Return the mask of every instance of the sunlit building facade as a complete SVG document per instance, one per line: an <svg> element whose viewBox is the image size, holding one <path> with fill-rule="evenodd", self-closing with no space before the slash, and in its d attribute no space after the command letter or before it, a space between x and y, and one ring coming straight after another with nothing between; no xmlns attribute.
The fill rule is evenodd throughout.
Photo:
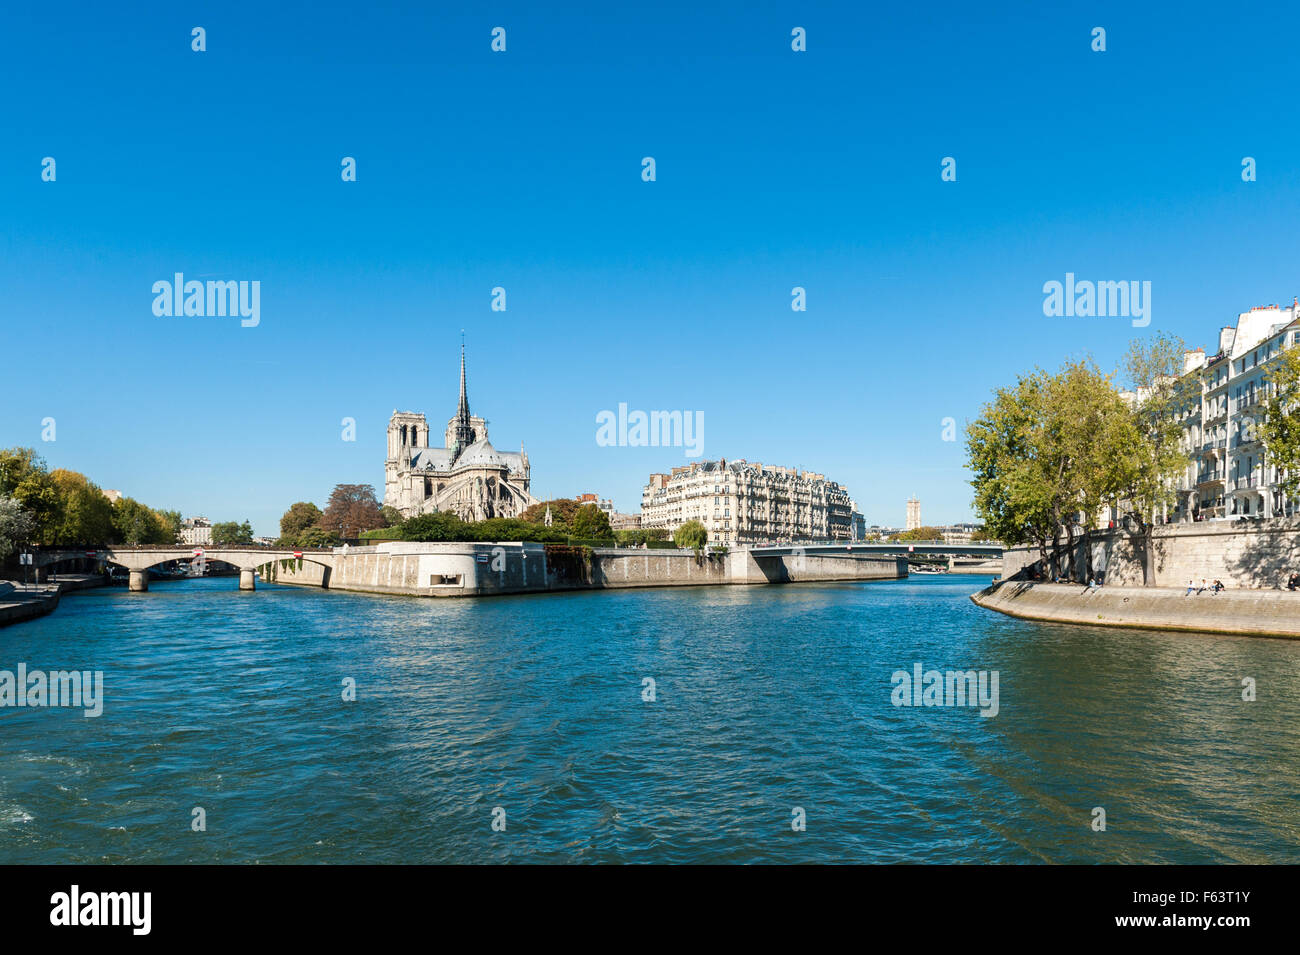
<svg viewBox="0 0 1300 955"><path fill-rule="evenodd" d="M709 462L698 462L673 469L670 474L652 474L643 491L641 521L642 528L663 528L671 532L688 521L697 520L707 528L710 543L756 543L801 540L852 540L854 507L846 489L821 474L793 468L724 460Z"/></svg>

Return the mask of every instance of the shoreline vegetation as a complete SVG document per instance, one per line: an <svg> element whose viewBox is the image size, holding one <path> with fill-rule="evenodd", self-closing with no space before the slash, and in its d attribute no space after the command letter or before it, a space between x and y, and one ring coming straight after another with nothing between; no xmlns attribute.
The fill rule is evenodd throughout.
<svg viewBox="0 0 1300 955"><path fill-rule="evenodd" d="M966 445L976 512L990 532L1004 543L1003 579L970 598L980 607L1028 619L1051 622L1300 638L1300 603L1295 595L1277 591L1300 570L1300 503L1300 347L1284 351L1272 360L1249 439L1259 442L1260 470L1266 461L1278 472L1278 517L1215 522L1184 484L1201 445L1189 423L1200 421L1204 397L1194 358L1180 339L1164 334L1132 342L1119 370L1104 373L1090 358L1071 359L1053 374L1036 367L1008 387L998 388L968 428ZM1209 598L1190 580L1225 581L1226 589Z"/></svg>
<svg viewBox="0 0 1300 955"><path fill-rule="evenodd" d="M1183 373L1185 344L1163 333L1149 340L1133 340L1122 367L1128 390L1121 390L1114 381L1119 372L1104 373L1089 358L1067 361L1056 374L1037 369L1021 376L1013 387L998 389L967 429L967 449L975 509L988 531L1007 546L1036 546L1046 578L1094 579L1090 548L1083 548L1084 567L1077 566L1078 538L1102 527L1108 513L1116 515L1138 544L1146 586L1154 586L1156 570L1152 534L1177 499L1177 480L1190 464L1189 450L1183 446L1181 425L1188 403L1201 400Z"/></svg>
<svg viewBox="0 0 1300 955"><path fill-rule="evenodd" d="M1063 578L1087 583L1096 577L1092 547L1078 545L1100 531L1123 530L1141 566L1144 586L1157 586L1160 557L1156 530L1173 524L1200 523L1214 514L1200 509L1197 496L1180 487L1201 447L1187 423L1201 420L1202 387L1182 340L1160 333L1152 339L1132 341L1121 370L1104 373L1088 358L1067 361L1056 374L1037 369L1020 376L1013 387L997 389L967 430L967 450L975 510L989 532L1009 548L1026 545L1039 551L1039 571L1048 581ZM1265 461L1278 472L1278 515L1300 514L1300 348L1292 348L1271 359L1259 404L1257 419L1237 439L1258 442L1261 474ZM1115 385L1121 373L1126 387Z"/></svg>

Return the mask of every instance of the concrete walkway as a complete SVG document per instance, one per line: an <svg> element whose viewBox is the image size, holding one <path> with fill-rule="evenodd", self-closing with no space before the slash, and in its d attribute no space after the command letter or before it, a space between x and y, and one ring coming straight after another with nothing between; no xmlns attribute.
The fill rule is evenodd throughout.
<svg viewBox="0 0 1300 955"><path fill-rule="evenodd" d="M1055 584L1013 580L1000 581L971 596L972 601L984 608L1025 619L1084 625L1300 638L1300 591L1228 589L1216 594L1208 590L1188 595L1187 589L1105 586L1093 589L1081 584Z"/></svg>
<svg viewBox="0 0 1300 955"><path fill-rule="evenodd" d="M39 617L51 612L58 606L61 594L70 590L85 589L104 585L104 580L100 575L61 574L55 582L25 585L20 581L0 581L0 627Z"/></svg>

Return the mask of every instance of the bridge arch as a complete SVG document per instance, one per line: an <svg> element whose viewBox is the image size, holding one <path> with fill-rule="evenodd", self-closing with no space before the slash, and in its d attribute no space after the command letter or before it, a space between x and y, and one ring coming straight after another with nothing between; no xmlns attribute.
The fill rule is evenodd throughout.
<svg viewBox="0 0 1300 955"><path fill-rule="evenodd" d="M39 571L73 559L94 560L120 567L128 571L130 589L135 592L148 590L147 574L149 569L174 561L191 561L198 556L228 564L240 570L240 590L255 590L254 573L257 568L283 560L308 562L322 566L323 586L327 586L334 563L334 550L267 549L238 547L149 546L137 548L112 545L93 548L51 548L38 552L34 562Z"/></svg>

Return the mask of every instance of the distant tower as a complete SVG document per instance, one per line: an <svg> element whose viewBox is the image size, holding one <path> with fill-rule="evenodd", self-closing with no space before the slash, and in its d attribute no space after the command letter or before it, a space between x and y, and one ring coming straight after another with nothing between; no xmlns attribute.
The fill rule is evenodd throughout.
<svg viewBox="0 0 1300 955"><path fill-rule="evenodd" d="M553 518L548 500L544 518L544 526L549 527L553 526Z"/></svg>
<svg viewBox="0 0 1300 955"><path fill-rule="evenodd" d="M907 500L906 505L906 521L905 530L914 530L922 526L920 510L920 501L914 496Z"/></svg>

